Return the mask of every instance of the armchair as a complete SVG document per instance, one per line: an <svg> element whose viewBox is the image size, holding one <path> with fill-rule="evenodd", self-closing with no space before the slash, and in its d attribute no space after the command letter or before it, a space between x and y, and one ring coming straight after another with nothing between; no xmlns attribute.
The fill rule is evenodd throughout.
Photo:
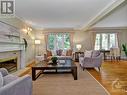
<svg viewBox="0 0 127 95"><path fill-rule="evenodd" d="M93 51L92 54L92 56L91 57L79 56L79 62L80 66L84 69L83 70L86 68L93 68L97 67L99 70L100 72L100 68L102 63L102 54L101 53L97 51ZM97 54L97 52L98 52L98 53Z"/></svg>
<svg viewBox="0 0 127 95"><path fill-rule="evenodd" d="M28 75L26 75L22 77L15 76L11 74L8 74L8 71L4 68L0 68L0 71L3 77L3 85L4 86L0 87L0 95L32 95L32 80L30 76Z"/></svg>

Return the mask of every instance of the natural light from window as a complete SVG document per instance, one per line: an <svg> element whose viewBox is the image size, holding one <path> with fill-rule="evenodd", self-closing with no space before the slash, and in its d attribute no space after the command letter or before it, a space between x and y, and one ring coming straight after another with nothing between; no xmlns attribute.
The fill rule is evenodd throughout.
<svg viewBox="0 0 127 95"><path fill-rule="evenodd" d="M110 50L110 48L114 47L118 47L118 44L117 33L98 33L96 34L95 45L95 50L99 50L103 49L106 50Z"/></svg>
<svg viewBox="0 0 127 95"><path fill-rule="evenodd" d="M60 49L65 50L70 49L71 45L70 47L70 34L68 33L52 33L48 35L48 49L51 50L56 50Z"/></svg>

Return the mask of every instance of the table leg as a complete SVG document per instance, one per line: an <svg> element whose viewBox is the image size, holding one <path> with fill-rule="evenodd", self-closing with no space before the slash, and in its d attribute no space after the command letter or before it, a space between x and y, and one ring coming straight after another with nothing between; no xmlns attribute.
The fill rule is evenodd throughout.
<svg viewBox="0 0 127 95"><path fill-rule="evenodd" d="M32 70L32 80L36 80L36 71L33 67Z"/></svg>
<svg viewBox="0 0 127 95"><path fill-rule="evenodd" d="M74 80L77 80L77 67L74 67L72 70L72 74L74 78Z"/></svg>

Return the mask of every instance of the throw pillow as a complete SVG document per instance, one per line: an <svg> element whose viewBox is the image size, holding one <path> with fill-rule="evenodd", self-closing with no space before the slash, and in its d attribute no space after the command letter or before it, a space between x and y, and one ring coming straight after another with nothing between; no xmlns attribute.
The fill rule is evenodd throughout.
<svg viewBox="0 0 127 95"><path fill-rule="evenodd" d="M66 51L63 51L62 54L62 56L66 56Z"/></svg>
<svg viewBox="0 0 127 95"><path fill-rule="evenodd" d="M58 56L62 56L62 54L63 50L59 49L61 50L56 50L57 57Z"/></svg>
<svg viewBox="0 0 127 95"><path fill-rule="evenodd" d="M67 49L66 56L72 56L72 50L70 48L68 51Z"/></svg>
<svg viewBox="0 0 127 95"><path fill-rule="evenodd" d="M88 51L85 51L85 56L83 57L92 57L92 50Z"/></svg>
<svg viewBox="0 0 127 95"><path fill-rule="evenodd" d="M56 56L57 55L55 50L52 50L52 56Z"/></svg>
<svg viewBox="0 0 127 95"><path fill-rule="evenodd" d="M3 81L3 77L1 71L0 74L0 89L2 87L4 82Z"/></svg>
<svg viewBox="0 0 127 95"><path fill-rule="evenodd" d="M48 50L47 51L47 57L52 56L52 52Z"/></svg>

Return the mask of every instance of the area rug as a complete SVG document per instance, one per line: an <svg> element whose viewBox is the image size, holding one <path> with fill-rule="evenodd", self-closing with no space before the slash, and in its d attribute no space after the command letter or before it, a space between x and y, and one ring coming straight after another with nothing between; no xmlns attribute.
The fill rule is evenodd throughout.
<svg viewBox="0 0 127 95"><path fill-rule="evenodd" d="M78 65L78 80L74 80L72 74L50 74L42 75L35 81L33 81L33 95L110 95L107 92L95 79L85 70L83 71Z"/></svg>

